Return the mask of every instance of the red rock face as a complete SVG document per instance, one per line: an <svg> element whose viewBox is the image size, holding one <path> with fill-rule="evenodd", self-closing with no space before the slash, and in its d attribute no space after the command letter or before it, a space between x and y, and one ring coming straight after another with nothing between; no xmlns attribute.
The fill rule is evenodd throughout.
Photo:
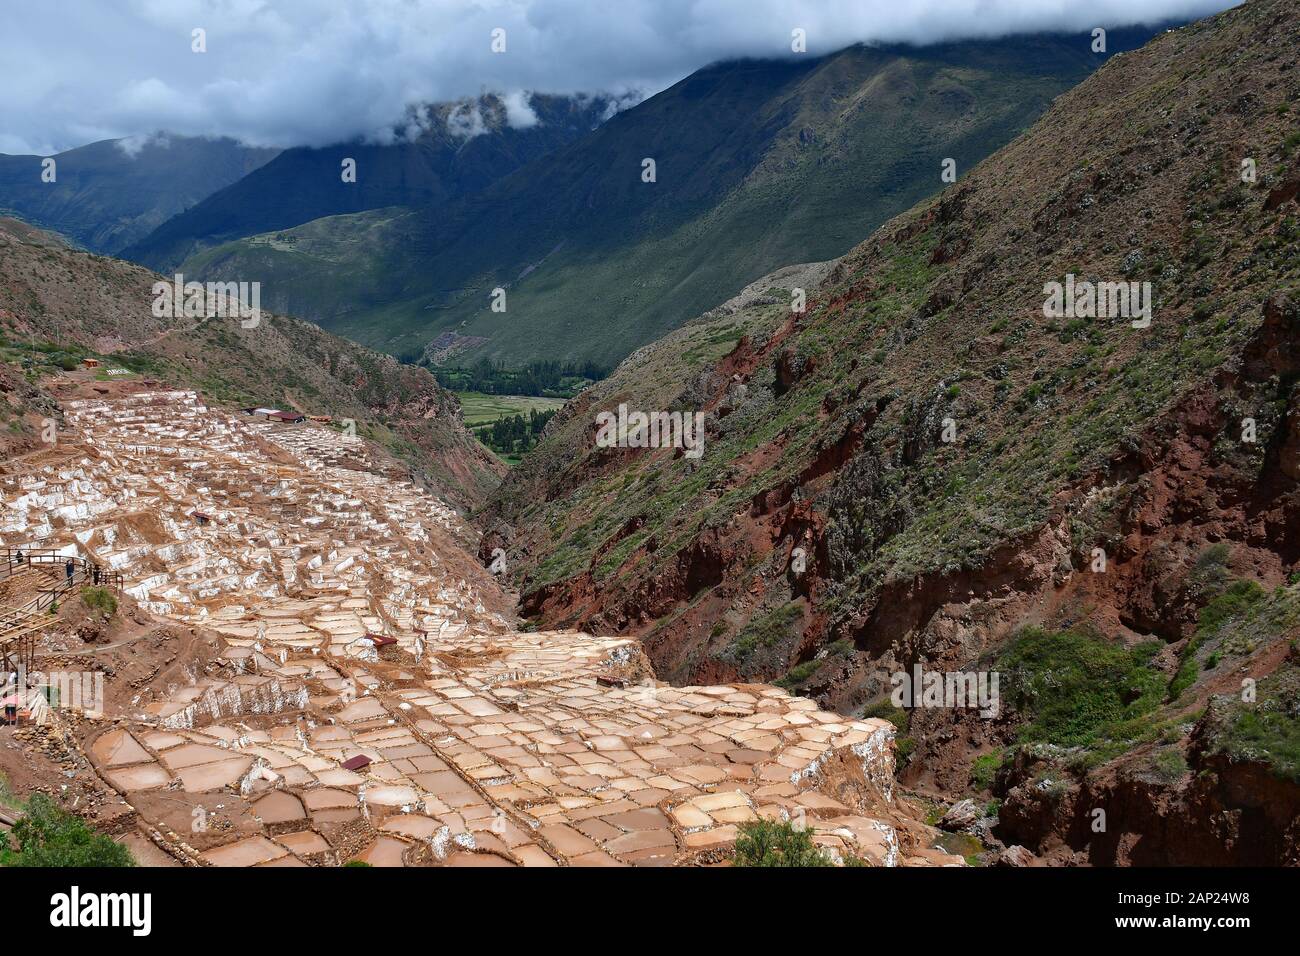
<svg viewBox="0 0 1300 956"><path fill-rule="evenodd" d="M1261 763L1231 761L1221 755L1203 755L1193 743L1188 772L1172 783L1154 779L1139 766L1146 754L1139 751L1094 772L1082 783L1070 783L1063 792L1051 793L1034 784L1035 763L1027 761L1013 769L1013 781L1002 807L997 835L1009 844L1023 844L1049 863L1112 866L1241 866L1294 865L1300 862L1300 786L1281 779Z"/></svg>
<svg viewBox="0 0 1300 956"><path fill-rule="evenodd" d="M1061 495L1054 517L1046 524L1002 545L980 569L887 583L875 605L865 610L849 633L862 649L878 653L924 631L934 622L995 602L1017 611L997 618L1049 617L1065 604L1091 603L1093 619L1134 634L1157 634L1171 641L1185 638L1205 597L1186 577L1196 555L1217 541L1232 542L1237 571L1276 584L1300 554L1300 518L1294 493L1300 466L1300 410L1291 402L1270 434L1225 456L1216 451L1215 440L1233 425L1233 400L1260 392L1300 370L1293 303L1277 295L1264 304L1265 321L1243 356L1240 375L1194 392L1152 425L1132 447ZM630 589L598 589L589 572L523 596L523 612L550 622L579 622L634 633L710 588L709 599L651 637L649 646L657 665L690 680L686 659L698 645L698 624L711 623L711 612L740 595L757 595L781 582L795 546L809 544L806 570L793 590L815 607L827 584L825 550L818 550L827 518L815 502L817 488L835 479L860 450L866 421L846 430L840 440L821 449L799 475L758 495L725 525L707 530L681 550L669 571L640 581ZM1067 526L1097 488L1113 489L1120 498L1106 575L1083 574L1091 555L1073 552ZM771 464L771 449L760 449L737 465L736 484ZM751 344L743 341L722 365L738 369L756 363ZM601 548L604 554L643 525L635 518ZM764 351L789 363L777 335ZM630 567L656 546L652 540L626 559ZM832 690L830 696L838 705L852 704L852 697ZM996 624L983 637L984 644L1001 637ZM805 632L807 644L815 645L822 634Z"/></svg>
<svg viewBox="0 0 1300 956"><path fill-rule="evenodd" d="M1300 190L1300 177L1295 177L1270 192L1266 201L1265 208L1271 211L1279 208L1284 204L1295 200Z"/></svg>

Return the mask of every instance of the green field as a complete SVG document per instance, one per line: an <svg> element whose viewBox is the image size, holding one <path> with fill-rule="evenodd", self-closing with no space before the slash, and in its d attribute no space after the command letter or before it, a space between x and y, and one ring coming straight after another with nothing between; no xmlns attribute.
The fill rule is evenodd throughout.
<svg viewBox="0 0 1300 956"><path fill-rule="evenodd" d="M547 411L557 409L565 404L564 399L525 396L493 395L476 392L455 392L462 405L464 422L467 427L474 428L497 421L501 417L519 414L527 415L530 410Z"/></svg>

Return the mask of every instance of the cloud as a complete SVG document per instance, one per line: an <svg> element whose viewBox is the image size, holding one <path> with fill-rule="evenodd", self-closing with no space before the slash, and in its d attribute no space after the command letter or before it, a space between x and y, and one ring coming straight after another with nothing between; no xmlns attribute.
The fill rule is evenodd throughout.
<svg viewBox="0 0 1300 956"><path fill-rule="evenodd" d="M530 95L523 91L517 91L505 95L502 99L504 105L507 125L516 129L526 129L537 125L539 121L537 116L530 103Z"/></svg>
<svg viewBox="0 0 1300 956"><path fill-rule="evenodd" d="M608 102L601 118L601 122L606 121L618 113L635 106L652 94L652 91L643 88L615 92L605 95Z"/></svg>
<svg viewBox="0 0 1300 956"><path fill-rule="evenodd" d="M321 145L359 137L382 140L406 134L418 104L466 101L492 91L504 98L511 126L535 122L525 90L531 93L658 91L709 62L744 56L789 56L792 29L805 30L809 55L827 53L856 42L930 42L1056 29L1078 31L1205 15L1235 5L1236 0L913 0L568 0L351 0L345 3L287 0L66 0L56 3L10 4L0 41L0 62L6 63L6 82L0 86L1 147L44 154L101 139L160 129L183 135L232 136L254 145ZM205 30L207 53L191 52L192 31ZM504 29L505 52L492 52L492 34Z"/></svg>
<svg viewBox="0 0 1300 956"><path fill-rule="evenodd" d="M115 147L128 157L134 159L142 150L151 145L157 148L169 148L171 144L167 134L161 131L153 133L132 135L118 139L113 143Z"/></svg>
<svg viewBox="0 0 1300 956"><path fill-rule="evenodd" d="M476 101L457 105L449 114L446 123L448 132L454 137L467 140L487 132L480 108Z"/></svg>

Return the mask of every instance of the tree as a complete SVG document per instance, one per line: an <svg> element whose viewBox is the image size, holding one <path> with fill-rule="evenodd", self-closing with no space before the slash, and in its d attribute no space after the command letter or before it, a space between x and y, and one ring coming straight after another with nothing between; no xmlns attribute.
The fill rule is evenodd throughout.
<svg viewBox="0 0 1300 956"><path fill-rule="evenodd" d="M35 794L27 801L25 812L12 829L12 836L18 846L17 852L8 846L0 847L0 865L11 867L130 867L136 864L128 849L105 835L94 831L80 818L65 811L44 794Z"/></svg>

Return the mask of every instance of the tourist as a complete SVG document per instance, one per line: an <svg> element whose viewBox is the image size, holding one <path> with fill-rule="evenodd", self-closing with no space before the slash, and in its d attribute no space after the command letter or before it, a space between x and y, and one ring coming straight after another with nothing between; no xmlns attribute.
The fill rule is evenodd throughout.
<svg viewBox="0 0 1300 956"><path fill-rule="evenodd" d="M72 558L69 558L65 565L65 570L67 581L70 585L72 583L75 572L75 564Z"/></svg>

